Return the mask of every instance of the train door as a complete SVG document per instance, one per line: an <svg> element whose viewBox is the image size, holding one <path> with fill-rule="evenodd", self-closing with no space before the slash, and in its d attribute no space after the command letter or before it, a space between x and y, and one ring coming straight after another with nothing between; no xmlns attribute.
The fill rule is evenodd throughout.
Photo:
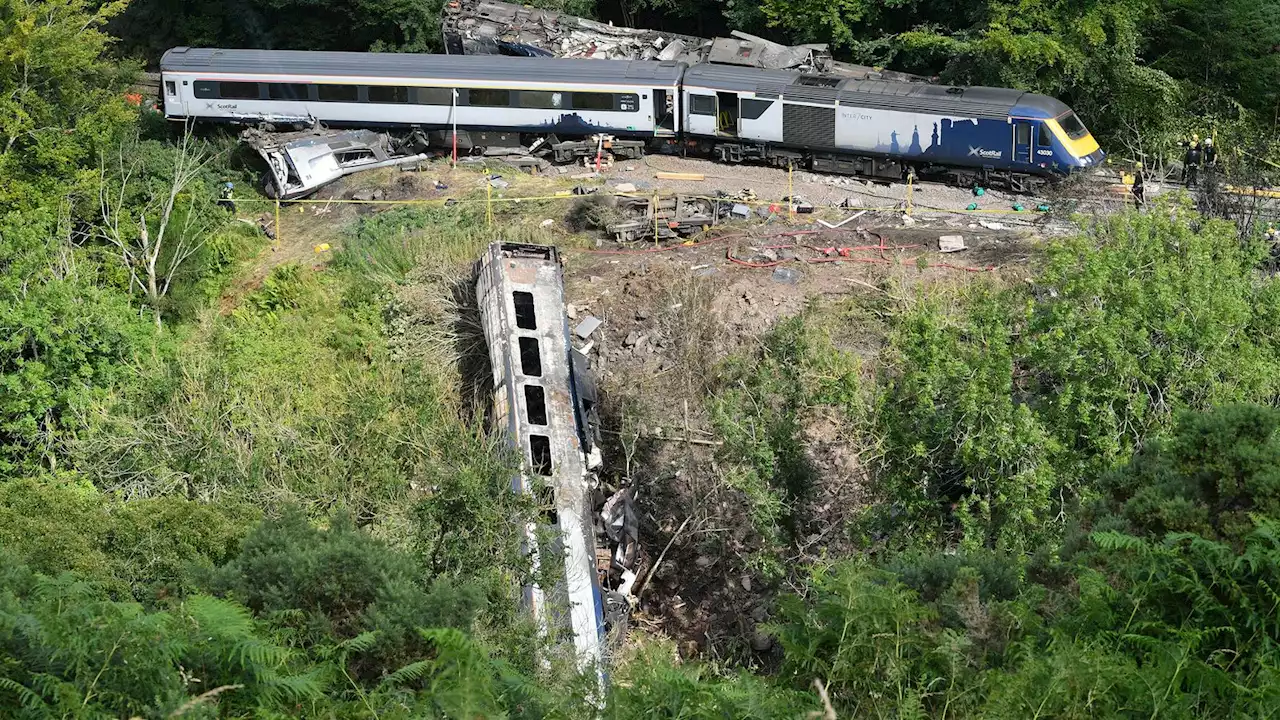
<svg viewBox="0 0 1280 720"><path fill-rule="evenodd" d="M676 118L675 93L666 89L654 89L654 98L653 115L655 119L655 134L662 135L670 135L675 133L676 127Z"/></svg>
<svg viewBox="0 0 1280 720"><path fill-rule="evenodd" d="M717 116L717 134L724 136L737 137L739 130L738 126L739 120L739 99L736 93L717 92L718 109Z"/></svg>
<svg viewBox="0 0 1280 720"><path fill-rule="evenodd" d="M1013 158L1014 162L1030 164L1032 160L1032 127L1031 123L1024 121L1014 121Z"/></svg>
<svg viewBox="0 0 1280 720"><path fill-rule="evenodd" d="M688 133L699 136L715 136L717 128L717 100L715 94L703 94L690 91L687 95L687 101L685 105L687 113L687 120L685 126Z"/></svg>

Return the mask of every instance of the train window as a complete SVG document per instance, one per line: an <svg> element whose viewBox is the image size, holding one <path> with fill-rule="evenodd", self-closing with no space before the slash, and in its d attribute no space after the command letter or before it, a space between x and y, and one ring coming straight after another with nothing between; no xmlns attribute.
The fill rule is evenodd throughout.
<svg viewBox="0 0 1280 720"><path fill-rule="evenodd" d="M1031 126L1026 123L1020 122L1015 124L1015 144L1020 145L1029 145L1031 141Z"/></svg>
<svg viewBox="0 0 1280 720"><path fill-rule="evenodd" d="M368 102L375 103L409 103L409 88L400 86L369 86L367 89Z"/></svg>
<svg viewBox="0 0 1280 720"><path fill-rule="evenodd" d="M1041 124L1037 131L1037 146L1041 148L1051 148L1052 146L1050 139L1050 132L1047 126Z"/></svg>
<svg viewBox="0 0 1280 720"><path fill-rule="evenodd" d="M547 412L545 398L545 391L543 387L534 385L525 385L524 390L527 421L531 424L543 426L547 425Z"/></svg>
<svg viewBox="0 0 1280 720"><path fill-rule="evenodd" d="M270 83L268 86L268 95L270 99L285 100L305 100L309 99L309 86L305 84L296 84Z"/></svg>
<svg viewBox="0 0 1280 720"><path fill-rule="evenodd" d="M1069 112L1058 119L1058 123L1071 139L1077 139L1089 133L1087 129L1073 112Z"/></svg>
<svg viewBox="0 0 1280 720"><path fill-rule="evenodd" d="M209 99L218 97L217 87L218 83L215 81L205 81L197 80L194 84L193 91L196 98Z"/></svg>
<svg viewBox="0 0 1280 720"><path fill-rule="evenodd" d="M614 95L609 93L575 92L573 95L573 108L577 110L598 110L611 111L615 109Z"/></svg>
<svg viewBox="0 0 1280 720"><path fill-rule="evenodd" d="M513 291L513 302L515 310L517 328L529 330L537 330L536 320L535 307L532 293L521 291Z"/></svg>
<svg viewBox="0 0 1280 720"><path fill-rule="evenodd" d="M255 100L260 98L259 84L255 82L219 82L219 97L225 99L248 99Z"/></svg>
<svg viewBox="0 0 1280 720"><path fill-rule="evenodd" d="M519 106L524 108L545 109L559 109L563 108L563 93L559 92L541 91L521 91L519 94Z"/></svg>
<svg viewBox="0 0 1280 720"><path fill-rule="evenodd" d="M758 119L773 105L773 101L753 99L741 99L740 104L740 118L746 120L754 120Z"/></svg>
<svg viewBox="0 0 1280 720"><path fill-rule="evenodd" d="M453 90L449 88L425 87L414 88L414 103L428 105L453 105Z"/></svg>
<svg viewBox="0 0 1280 720"><path fill-rule="evenodd" d="M358 102L358 86L354 85L333 85L322 84L317 85L318 95L318 100L325 102Z"/></svg>
<svg viewBox="0 0 1280 720"><path fill-rule="evenodd" d="M533 108L547 110L558 110L564 107L564 92L550 92L538 90L520 90L520 108Z"/></svg>
<svg viewBox="0 0 1280 720"><path fill-rule="evenodd" d="M176 96L176 81L165 81L165 86L167 96Z"/></svg>
<svg viewBox="0 0 1280 720"><path fill-rule="evenodd" d="M510 91L505 89L471 89L469 92L469 105L473 106L488 107L510 107Z"/></svg>
<svg viewBox="0 0 1280 720"><path fill-rule="evenodd" d="M518 341L522 375L533 377L542 377L542 371L539 343L536 338L520 337Z"/></svg>
<svg viewBox="0 0 1280 720"><path fill-rule="evenodd" d="M532 471L539 476L548 477L553 474L553 468L550 438L544 435L531 434L529 438L530 442L530 462Z"/></svg>
<svg viewBox="0 0 1280 720"><path fill-rule="evenodd" d="M716 101L715 96L705 95L695 95L690 95L691 101L690 110L690 114L697 115L715 115Z"/></svg>

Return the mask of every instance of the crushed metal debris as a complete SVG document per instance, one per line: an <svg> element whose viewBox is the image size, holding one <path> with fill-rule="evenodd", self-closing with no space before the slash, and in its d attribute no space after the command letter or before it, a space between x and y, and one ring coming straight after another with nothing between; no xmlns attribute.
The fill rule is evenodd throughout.
<svg viewBox="0 0 1280 720"><path fill-rule="evenodd" d="M933 82L931 78L866 66L834 61L826 44L784 45L739 31L730 32L732 37L708 39L682 34L616 26L558 12L490 0L457 0L447 3L442 16L442 29L447 54L496 55L650 60L684 62L690 64L713 63L762 68L839 74L857 78L909 82Z"/></svg>

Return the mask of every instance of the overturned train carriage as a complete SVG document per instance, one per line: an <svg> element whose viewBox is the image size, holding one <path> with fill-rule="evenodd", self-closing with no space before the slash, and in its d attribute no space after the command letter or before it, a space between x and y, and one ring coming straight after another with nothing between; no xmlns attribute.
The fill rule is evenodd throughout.
<svg viewBox="0 0 1280 720"><path fill-rule="evenodd" d="M512 478L512 491L535 496L543 513L539 521L523 529L526 547L534 566L534 577L547 578L545 586L532 582L524 588L524 600L542 632L572 648L576 665L584 672L595 672L602 683L606 634L606 608L597 571L594 468L600 464L595 427L595 389L586 370L586 359L571 347L564 307L562 268L555 247L494 242L480 262L475 291L492 367L493 389L493 424L521 456L521 471Z"/></svg>
<svg viewBox="0 0 1280 720"><path fill-rule="evenodd" d="M1086 128L1066 105L1050 97L1008 89L932 85L717 64L534 57L460 56L175 48L162 59L164 106L168 118L231 122L401 128L422 131L435 145L457 144L460 151L505 146L527 146L561 161L596 153L606 141L612 154L632 158L644 151L705 154L724 162L756 161L895 180L914 174L956 181L1002 183L1017 189L1099 165L1104 155Z"/></svg>

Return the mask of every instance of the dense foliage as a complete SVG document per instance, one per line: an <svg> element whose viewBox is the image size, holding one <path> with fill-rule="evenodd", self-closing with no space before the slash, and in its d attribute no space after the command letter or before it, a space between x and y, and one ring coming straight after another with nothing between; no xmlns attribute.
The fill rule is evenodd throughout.
<svg viewBox="0 0 1280 720"><path fill-rule="evenodd" d="M515 589L530 571L514 531L538 510L508 491L514 460L486 435L472 408L465 356L476 351L461 268L491 239L482 217L469 208L406 209L358 215L323 271L264 252L261 232L215 205L216 184L242 175L225 137L175 132L124 98L138 65L114 57L107 26L127 38L114 52L147 56L175 43L417 50L436 43L436 5L393 1L225 3L0 0L0 715L17 718L186 717L288 718L663 717L1262 717L1280 707L1280 640L1275 589L1280 583L1279 285L1257 269L1264 250L1230 222L1203 219L1177 200L1143 213L1093 220L1050 246L1032 282L897 287L781 322L755 350L706 369L706 410L718 433L717 478L745 508L746 569L780 589L764 626L779 642L753 666L675 661L669 644L647 640L620 653L604 697L553 652L517 608ZM1163 147L1191 127L1242 135L1265 124L1276 103L1276 21L1272 5L1194 0L989 4L870 2L677 5L655 1L642 6L832 44L854 59L1062 93L1114 137ZM804 435L819 417L856 450L864 503L809 515L826 482ZM841 552L797 565L797 544L822 534ZM504 234L523 238L522 215L533 204L499 211Z"/></svg>

